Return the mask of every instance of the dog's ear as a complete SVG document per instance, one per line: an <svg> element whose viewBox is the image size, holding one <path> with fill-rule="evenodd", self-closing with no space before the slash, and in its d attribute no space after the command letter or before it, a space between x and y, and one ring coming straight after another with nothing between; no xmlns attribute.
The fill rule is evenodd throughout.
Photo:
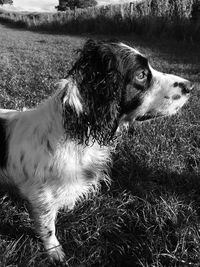
<svg viewBox="0 0 200 267"><path fill-rule="evenodd" d="M79 57L72 68L69 72L69 76L72 76L76 82L82 98L83 99L85 115L84 124L87 120L88 131L87 132L87 137L98 142L100 144L106 144L111 141L114 134L117 128L118 120L120 112L120 107L122 95L123 79L118 67L118 63L115 51L111 43L105 42L97 42L92 40L88 40L80 52Z"/></svg>

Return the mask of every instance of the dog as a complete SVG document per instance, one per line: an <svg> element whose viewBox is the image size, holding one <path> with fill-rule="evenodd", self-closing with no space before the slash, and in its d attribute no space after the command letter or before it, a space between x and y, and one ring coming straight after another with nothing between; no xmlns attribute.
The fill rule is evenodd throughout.
<svg viewBox="0 0 200 267"><path fill-rule="evenodd" d="M58 210L64 208L71 210L77 201L91 192L97 191L101 181L109 182L109 168L117 131L122 125L174 114L187 102L193 86L189 81L174 75L162 73L152 68L146 57L130 46L117 42L87 40L68 73L66 78L58 82L55 94L42 104L30 110L20 111L0 109L0 181L9 183L17 187L23 197L27 199L30 203L36 231L40 235L47 253L53 261L65 262L65 254L55 234L55 221Z"/></svg>

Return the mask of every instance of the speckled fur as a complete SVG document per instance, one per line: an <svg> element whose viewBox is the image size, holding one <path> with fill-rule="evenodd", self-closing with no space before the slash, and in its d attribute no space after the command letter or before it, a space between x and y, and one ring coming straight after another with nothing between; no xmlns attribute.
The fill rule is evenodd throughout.
<svg viewBox="0 0 200 267"><path fill-rule="evenodd" d="M6 125L7 133L9 140L7 167L3 172L2 178L15 185L19 189L21 193L31 204L37 232L42 238L46 249L52 258L61 261L65 258L61 247L55 235L55 222L57 211L61 208L72 209L76 201L82 197L87 197L88 193L95 193L99 186L99 182L102 180L109 184L109 177L108 175L110 159L110 149L95 143L89 145L81 144L67 138L62 122L62 110L59 101L62 90L66 91L66 84L73 88L70 81L62 81L59 85L60 89L55 96L40 106L36 109L28 110L23 112L11 111L5 111L0 115L7 121ZM70 105L75 105L78 113L81 106L76 97L72 89L70 95L70 99L67 99L67 91L65 101L70 102Z"/></svg>

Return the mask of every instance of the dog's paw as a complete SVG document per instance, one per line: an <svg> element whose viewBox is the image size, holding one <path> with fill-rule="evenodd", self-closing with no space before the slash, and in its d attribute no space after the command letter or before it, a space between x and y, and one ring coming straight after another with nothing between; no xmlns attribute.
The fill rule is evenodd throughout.
<svg viewBox="0 0 200 267"><path fill-rule="evenodd" d="M66 266L65 263L66 259L65 254L63 251L62 247L60 246L56 246L56 247L49 249L48 252L49 257L52 262L55 263L55 262L60 264L60 266Z"/></svg>

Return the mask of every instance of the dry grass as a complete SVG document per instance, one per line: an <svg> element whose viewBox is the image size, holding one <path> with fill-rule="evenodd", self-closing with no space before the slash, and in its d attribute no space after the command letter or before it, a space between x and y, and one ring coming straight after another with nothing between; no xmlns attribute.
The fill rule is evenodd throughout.
<svg viewBox="0 0 200 267"><path fill-rule="evenodd" d="M68 33L86 33L84 32L105 34L116 33L135 33L139 35L144 35L149 37L161 37L174 38L180 40L187 40L200 41L200 23L191 20L193 5L194 0L178 0L174 1L156 0L147 0L142 2L133 2L131 8L129 3L127 4L104 6L93 7L86 9L77 9L74 16L74 12L69 10L65 12L51 13L47 13L7 12L2 10L0 13L0 21L12 24L19 27L23 27L32 30L37 30Z"/></svg>
<svg viewBox="0 0 200 267"><path fill-rule="evenodd" d="M60 212L57 222L57 235L64 247L68 260L69 266L143 266L148 267L161 266L199 266L200 250L200 234L199 230L200 220L200 181L199 177L200 165L200 123L199 92L200 80L199 72L200 64L199 46L177 42L155 41L141 41L135 36L131 38L125 37L119 37L120 41L133 45L148 56L152 65L162 71L175 73L196 82L196 89L190 101L177 116L134 125L129 133L125 135L114 156L114 164L111 175L113 181L110 189L103 187L101 193L96 197L77 204L74 211L69 213ZM82 44L84 38L45 34L13 29L0 25L0 107L15 108L31 107L35 106L55 90L54 82L64 77L73 58L73 50ZM37 267L50 266L40 241L34 234L33 225L28 215L26 202L22 201L11 191L11 196L2 191L0 199L0 267L16 266Z"/></svg>

